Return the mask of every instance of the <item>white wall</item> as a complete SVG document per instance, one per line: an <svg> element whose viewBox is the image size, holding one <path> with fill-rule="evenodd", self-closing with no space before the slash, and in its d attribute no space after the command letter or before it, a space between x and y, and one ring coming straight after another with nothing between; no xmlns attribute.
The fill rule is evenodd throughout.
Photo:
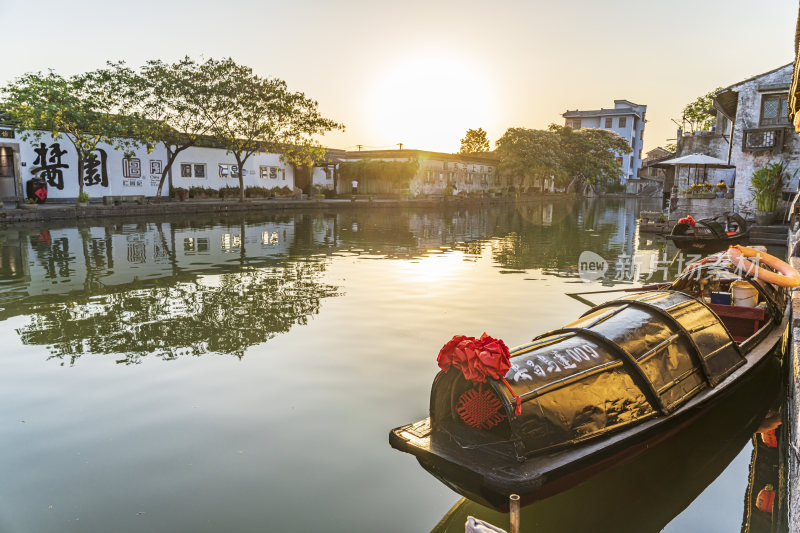
<svg viewBox="0 0 800 533"><path fill-rule="evenodd" d="M85 183L84 189L91 198L98 199L108 195L134 195L155 196L162 172L166 172L167 151L161 143L149 154L145 148L135 149L131 160L126 161L123 152L101 142L97 147L105 152L106 186L102 181L99 170L97 174L99 183ZM19 146L23 192L26 184L34 175L33 170L41 167L36 150L44 143L48 165L57 165L60 161L60 166L49 171L53 178L53 183L48 183L48 198L54 200L74 200L79 193L77 152L69 140L63 136L55 140L50 134L44 133L39 141L24 141L18 138L6 140ZM220 178L219 164L236 165L235 158L224 149L200 147L191 147L181 152L176 159L172 171L173 186L187 188L195 186L217 189L226 186L238 187L238 178L235 174L230 178ZM294 171L291 165L282 163L280 154L257 153L250 157L244 166L244 185L270 188L286 186L294 190ZM181 176L181 163L205 164L205 178L194 177L186 178ZM276 168L275 178L271 178L268 170L266 178L262 178L260 171L261 166ZM169 177L164 182L162 196L169 195ZM36 174L45 178L48 170L39 170ZM60 182L64 187L58 188L58 173L64 178ZM315 180L318 170L324 176L322 169L315 169ZM59 158L54 156L56 152L63 153Z"/></svg>
<svg viewBox="0 0 800 533"><path fill-rule="evenodd" d="M334 177L333 171L332 167L326 175L325 168L321 167L314 167L312 175L312 185L318 185L325 188L333 189L334 185Z"/></svg>
<svg viewBox="0 0 800 533"><path fill-rule="evenodd" d="M85 184L84 190L92 198L101 198L107 195L136 195L155 196L161 173L151 172L151 161L157 171L157 164L163 169L166 159L166 150L160 144L149 154L145 148L136 149L131 163L124 163L123 152L115 150L110 146L102 143L97 147L105 152L107 183ZM53 157L56 152L67 152L60 156L61 167L51 170L54 183L58 184L57 173L61 174L63 188L59 189L56 185L48 183L48 198L69 200L77 197L79 190L77 152L69 140L63 136L54 140L50 134L44 133L39 141L15 139L19 144L21 167L21 178L23 189L28 181L33 177L32 170L41 167L41 162L37 163L38 156L35 150L41 148L42 142L47 150L47 165L56 165L59 161L58 157ZM135 166L136 159L139 165L138 177ZM162 194L169 194L166 185ZM36 174L42 175L46 171L41 171Z"/></svg>
<svg viewBox="0 0 800 533"><path fill-rule="evenodd" d="M239 187L238 178L236 174L229 178L220 177L219 165L236 165L235 157L221 148L191 147L181 152L177 157L172 169L172 181L174 187L189 188L193 186L211 188L216 190L226 186ZM244 165L243 180L245 187L253 186L271 188L288 186L290 190L294 188L294 176L292 166L281 162L279 154L256 153L249 158ZM181 164L205 164L205 177L201 178L195 177L186 178L181 176ZM260 170L261 166L277 168L276 178L261 178ZM194 177L194 166L191 173Z"/></svg>

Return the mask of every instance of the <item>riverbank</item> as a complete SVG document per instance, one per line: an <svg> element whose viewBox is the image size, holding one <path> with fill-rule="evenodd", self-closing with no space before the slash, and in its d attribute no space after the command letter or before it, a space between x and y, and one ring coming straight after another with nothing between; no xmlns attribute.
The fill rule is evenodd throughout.
<svg viewBox="0 0 800 533"><path fill-rule="evenodd" d="M553 200L574 199L575 195L544 195L542 196L529 196L486 198L466 198L448 197L417 199L386 199L367 197L359 197L355 199L320 199L302 200L292 199L249 199L242 203L238 199L220 200L194 200L178 201L170 200L141 204L129 203L118 205L91 204L84 206L74 204L43 204L30 208L0 209L0 225L58 220L71 220L118 217L157 216L188 214L208 214L254 212L279 212L284 210L305 209L358 208L425 208L487 206L535 202L543 200Z"/></svg>

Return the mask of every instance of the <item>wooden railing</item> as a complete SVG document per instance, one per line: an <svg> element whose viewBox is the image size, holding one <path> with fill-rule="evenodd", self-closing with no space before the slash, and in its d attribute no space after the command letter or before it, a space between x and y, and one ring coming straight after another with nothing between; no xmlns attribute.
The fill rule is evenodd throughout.
<svg viewBox="0 0 800 533"><path fill-rule="evenodd" d="M743 132L742 151L745 152L770 151L774 154L778 154L783 150L786 128L782 127L769 127L765 128L761 128L745 129Z"/></svg>

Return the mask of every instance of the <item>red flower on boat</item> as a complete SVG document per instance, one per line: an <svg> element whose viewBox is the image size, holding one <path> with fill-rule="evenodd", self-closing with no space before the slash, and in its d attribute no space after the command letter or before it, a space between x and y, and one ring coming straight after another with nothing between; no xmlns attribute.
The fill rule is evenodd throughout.
<svg viewBox="0 0 800 533"><path fill-rule="evenodd" d="M502 340L492 338L485 333L478 339L461 335L456 335L441 349L437 358L438 365L446 373L452 366L460 370L466 379L475 382L485 382L487 376L496 379L502 379L510 368L510 356L509 349Z"/></svg>
<svg viewBox="0 0 800 533"><path fill-rule="evenodd" d="M510 351L503 341L489 336L484 332L479 339L462 335L456 335L442 347L438 355L437 360L439 366L446 374L452 366L461 371L465 379L474 382L486 382L487 377L502 381L509 390L516 401L515 413L518 417L521 413L521 399L514 392L504 377L510 368Z"/></svg>

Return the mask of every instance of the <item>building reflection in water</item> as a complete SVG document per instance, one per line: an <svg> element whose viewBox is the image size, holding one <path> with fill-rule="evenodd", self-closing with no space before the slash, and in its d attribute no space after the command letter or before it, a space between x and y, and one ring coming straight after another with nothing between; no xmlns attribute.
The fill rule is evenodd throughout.
<svg viewBox="0 0 800 533"><path fill-rule="evenodd" d="M0 231L0 319L24 315L28 322L17 331L25 344L47 345L53 358L72 365L82 354L115 354L120 362L131 363L148 354L168 359L212 352L242 356L246 349L305 322L320 310L323 300L336 295L339 288L323 281L325 268L340 254L360 254L392 260L416 259L434 253L459 251L465 261L489 251L497 267L507 272L537 270L556 276L576 277L578 255L585 249L596 251L613 262L619 253L635 254L638 244L635 228L636 204L628 202L559 202L522 203L500 208L457 208L437 210L360 210L268 216L232 216L199 222L178 218L158 223L113 221L90 225L49 228L14 227Z"/></svg>

